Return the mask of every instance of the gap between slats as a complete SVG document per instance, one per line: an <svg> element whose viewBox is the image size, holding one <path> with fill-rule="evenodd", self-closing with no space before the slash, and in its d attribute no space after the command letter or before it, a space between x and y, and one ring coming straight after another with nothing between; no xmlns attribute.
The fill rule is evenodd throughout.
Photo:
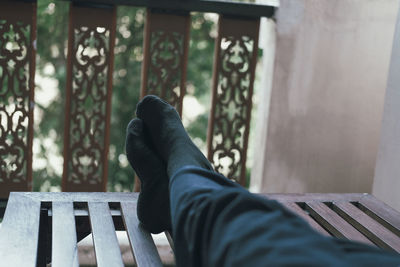
<svg viewBox="0 0 400 267"><path fill-rule="evenodd" d="M158 251L151 234L144 230L139 224L136 213L136 204L128 202L124 204L127 218L123 216L123 210L119 202L108 203L106 202L101 202L101 209L103 213L107 213L111 216L113 224L112 232L121 231L126 231L126 235L130 243L129 248L128 256L123 257L126 263L132 264L132 256L135 263L139 266L147 266L145 263L151 262L151 266L162 266L160 255L161 251ZM93 208L98 209L99 202L94 204L89 202L70 202L72 207L70 213L75 221L73 229L69 229L69 235L73 230L78 237L75 240L74 246L77 248L80 240L86 238L85 245L79 246L81 251L85 248L84 252L86 256L79 255L79 264L90 264L90 255L95 256L95 252L99 249L96 245L96 233L93 237L91 226L94 223L93 220L99 221L99 214L93 216ZM58 216L56 210L53 210L51 204L46 204L49 217ZM138 246L143 248L137 252L142 263L136 262L134 251ZM135 238L130 238L126 225L130 219L130 227ZM165 235L172 249L173 245L172 237L166 231ZM121 248L122 243L117 241L119 249L119 254L123 255ZM173 252L165 251L165 247L162 251L164 254ZM145 243L150 243L150 249ZM52 254L58 252L57 248ZM131 239L135 239L133 245ZM145 258L150 256L150 260ZM171 254L168 259L171 260ZM88 250L87 247L93 248ZM89 205L93 207L90 209ZM63 216L68 216L64 214ZM174 261L172 256L172 261Z"/></svg>
<svg viewBox="0 0 400 267"><path fill-rule="evenodd" d="M287 202L282 204L288 209L299 216L307 222L313 229L326 236L330 236L332 234L331 233L316 221L310 215L308 211L303 208L304 207L304 203Z"/></svg>
<svg viewBox="0 0 400 267"><path fill-rule="evenodd" d="M145 266L162 266L161 260L156 247L152 238L150 234L142 228L137 217L136 212L136 203L128 202L121 202L121 211L125 227L134 256L138 267Z"/></svg>
<svg viewBox="0 0 400 267"><path fill-rule="evenodd" d="M324 224L322 224L312 216L309 211L306 207L306 203L304 202L291 202L286 204L288 206L292 206L291 210L304 219L310 224L310 226L322 234L326 236L334 236L334 234L327 229Z"/></svg>
<svg viewBox="0 0 400 267"><path fill-rule="evenodd" d="M333 202L332 205L332 209L366 236L373 242L380 247L393 250L400 252L400 238L394 234L383 225L366 214L360 209L351 203L349 202Z"/></svg>
<svg viewBox="0 0 400 267"><path fill-rule="evenodd" d="M305 205L306 208L310 213L312 217L327 229L335 236L339 238L344 238L365 243L370 245L374 245L370 240L355 228L330 208L325 203L321 202L306 202Z"/></svg>
<svg viewBox="0 0 400 267"><path fill-rule="evenodd" d="M322 203L339 216L348 224L350 225L372 243L382 248L391 249L399 251L398 244L400 244L400 239L396 231L397 229L390 225L373 212L357 202L342 202L352 206L349 207L354 207L353 211L358 211L359 214L363 215L363 221L359 222L336 206L334 202L320 202L316 201L316 203ZM305 218L310 223L310 219L312 220L332 235L338 237L343 237L343 233L338 233L337 230L332 229L331 223L327 226L323 219L305 203L301 202L302 203L294 203L297 205L311 218L309 219ZM371 223L381 231L371 231L371 229L362 225L365 223L369 224ZM352 240L363 241L352 238L350 238ZM304 214L302 215L297 212L303 218ZM289 203L285 203L286 207ZM315 228L315 225L311 225Z"/></svg>
<svg viewBox="0 0 400 267"><path fill-rule="evenodd" d="M397 228L389 222L369 208L367 204L364 205L364 203L356 202L352 202L353 206L354 205L361 210L366 214L389 230L400 238L400 228Z"/></svg>

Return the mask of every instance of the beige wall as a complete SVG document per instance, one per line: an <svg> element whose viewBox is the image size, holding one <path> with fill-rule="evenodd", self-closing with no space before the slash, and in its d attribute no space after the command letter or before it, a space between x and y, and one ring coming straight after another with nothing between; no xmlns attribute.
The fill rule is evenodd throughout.
<svg viewBox="0 0 400 267"><path fill-rule="evenodd" d="M373 187L373 194L394 208L400 211L400 12L397 19L396 33L394 38L389 75L385 99L384 110L379 150Z"/></svg>
<svg viewBox="0 0 400 267"><path fill-rule="evenodd" d="M371 192L378 145L385 89L397 10L398 0L281 0L277 16L276 35L276 49L267 135L258 134L257 145L255 152L251 187L253 191L272 192ZM267 123L265 113L256 123ZM260 103L269 101L267 96ZM267 129L259 126L258 129Z"/></svg>

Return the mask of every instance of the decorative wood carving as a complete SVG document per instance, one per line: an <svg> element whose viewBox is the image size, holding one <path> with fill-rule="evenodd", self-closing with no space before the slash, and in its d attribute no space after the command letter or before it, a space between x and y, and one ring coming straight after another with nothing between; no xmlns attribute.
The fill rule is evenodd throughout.
<svg viewBox="0 0 400 267"><path fill-rule="evenodd" d="M32 187L32 151L33 129L34 87L35 55L34 44L36 40L36 2L32 3L28 3L15 1L1 1L0 4L0 198L7 198L10 191L30 191Z"/></svg>
<svg viewBox="0 0 400 267"><path fill-rule="evenodd" d="M185 92L186 74L189 41L190 19L190 15L178 15L155 13L148 9L146 19L144 45L144 57L142 69L142 82L141 93L142 97L149 94L157 95L166 100L172 105L176 107L181 116L182 110L182 103Z"/></svg>
<svg viewBox="0 0 400 267"><path fill-rule="evenodd" d="M246 158L252 103L252 98L255 69L257 58L259 19L233 19L220 16L218 33L215 52L212 92L212 103L208 131L208 159L213 163L215 170L236 181L243 185L246 183Z"/></svg>
<svg viewBox="0 0 400 267"><path fill-rule="evenodd" d="M62 186L64 191L105 191L107 183L107 170L109 142L109 130L111 106L112 75L113 67L116 16L114 7L106 8L82 7L71 4L70 9L70 22L68 52L67 87L66 114L64 144L64 169Z"/></svg>
<svg viewBox="0 0 400 267"><path fill-rule="evenodd" d="M167 101L176 108L179 114L182 115L182 107L183 99L186 89L186 77L188 53L190 26L191 19L190 14L182 15L166 14L154 12L148 8L146 17L145 32L143 47L144 47L144 58L142 66L141 98L150 94L159 96ZM140 181L135 176L134 192L140 191Z"/></svg>

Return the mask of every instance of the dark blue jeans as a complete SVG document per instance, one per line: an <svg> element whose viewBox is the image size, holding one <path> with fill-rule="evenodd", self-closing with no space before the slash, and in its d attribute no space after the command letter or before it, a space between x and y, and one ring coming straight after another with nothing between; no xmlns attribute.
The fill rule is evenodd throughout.
<svg viewBox="0 0 400 267"><path fill-rule="evenodd" d="M304 221L275 201L266 199L250 193L221 175L196 167L187 166L179 170L170 180L170 193L171 211L176 260L178 266L230 266L383 266L400 266L400 254L383 250L359 243L335 238L326 237L316 232Z"/></svg>

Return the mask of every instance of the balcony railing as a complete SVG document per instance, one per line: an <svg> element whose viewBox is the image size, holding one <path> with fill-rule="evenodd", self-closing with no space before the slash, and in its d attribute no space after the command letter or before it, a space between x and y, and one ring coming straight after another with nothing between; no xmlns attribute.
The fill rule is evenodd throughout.
<svg viewBox="0 0 400 267"><path fill-rule="evenodd" d="M211 109L207 134L207 156L217 170L243 185L245 181L246 161L254 80L256 63L260 17L271 17L274 13L274 6L232 2L202 1L120 0L104 0L88 1L71 1L70 7L68 45L66 97L65 101L64 160L62 183L62 191L106 191L107 179L107 161L109 146L113 64L116 29L116 5L129 5L147 7L143 49L141 97L150 94L158 95L173 104L181 115L186 88L186 76L190 35L191 11L219 13L218 30L215 46L212 85ZM36 1L0 1L0 197L7 197L10 191L32 191L32 160L36 25Z"/></svg>

